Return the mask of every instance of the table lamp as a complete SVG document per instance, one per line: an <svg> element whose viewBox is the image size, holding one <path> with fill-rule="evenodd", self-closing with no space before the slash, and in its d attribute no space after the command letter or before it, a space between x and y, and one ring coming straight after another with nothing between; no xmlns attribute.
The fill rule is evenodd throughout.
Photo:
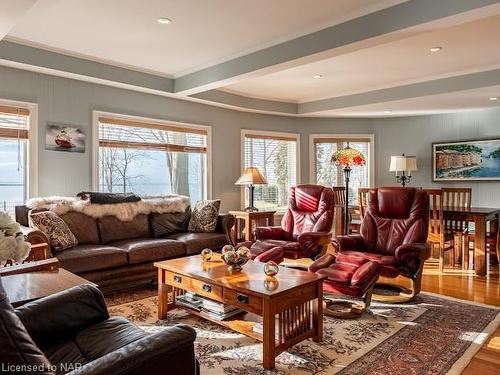
<svg viewBox="0 0 500 375"><path fill-rule="evenodd" d="M402 184L404 188L410 181L411 177L411 171L418 171L416 156L406 156L403 154L400 156L391 156L390 162L390 166L389 171L392 172L396 172L396 178L397 182Z"/></svg>
<svg viewBox="0 0 500 375"><path fill-rule="evenodd" d="M245 185L248 187L249 197L249 206L244 209L247 212L253 212L258 210L254 205L254 185L267 184L267 180L260 172L257 167L247 167L244 171L240 177L235 183L237 185Z"/></svg>
<svg viewBox="0 0 500 375"><path fill-rule="evenodd" d="M348 235L349 219L348 204L349 188L349 184L350 174L352 167L365 165L366 161L364 155L359 151L350 147L348 142L346 147L337 151L332 155L331 159L331 163L335 165L343 168L345 180L346 190L344 214L344 234Z"/></svg>

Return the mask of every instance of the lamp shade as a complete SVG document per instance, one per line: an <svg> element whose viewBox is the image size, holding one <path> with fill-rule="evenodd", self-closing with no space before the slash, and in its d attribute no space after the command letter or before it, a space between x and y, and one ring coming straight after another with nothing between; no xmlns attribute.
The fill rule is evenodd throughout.
<svg viewBox="0 0 500 375"><path fill-rule="evenodd" d="M335 152L331 158L331 163L337 166L345 167L349 168L353 166L362 166L366 164L366 160L364 156L361 152L357 150L352 148L348 144L348 146Z"/></svg>
<svg viewBox="0 0 500 375"><path fill-rule="evenodd" d="M240 177L235 183L237 185L250 185L267 184L267 180L266 179L256 167L247 167L244 171Z"/></svg>
<svg viewBox="0 0 500 375"><path fill-rule="evenodd" d="M408 171L409 172L418 170L416 156L407 156L404 155L400 156L391 156L390 165L389 171L394 172Z"/></svg>

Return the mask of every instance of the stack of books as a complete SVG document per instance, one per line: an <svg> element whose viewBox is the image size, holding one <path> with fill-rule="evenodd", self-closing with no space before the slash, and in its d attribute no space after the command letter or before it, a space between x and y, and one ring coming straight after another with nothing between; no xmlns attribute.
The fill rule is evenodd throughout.
<svg viewBox="0 0 500 375"><path fill-rule="evenodd" d="M203 302L201 298L195 294L190 292L186 292L185 294L177 296L176 299L176 303L177 305L186 307L199 311L203 310L202 309L202 304Z"/></svg>
<svg viewBox="0 0 500 375"><path fill-rule="evenodd" d="M234 306L218 302L205 298L201 298L202 302L201 311L202 311L212 318L219 320L223 320L238 314L244 312L244 310Z"/></svg>
<svg viewBox="0 0 500 375"><path fill-rule="evenodd" d="M202 312L206 314L210 317L219 320L223 320L243 312L245 311L234 306L222 303L206 298L204 298L191 292L187 292L184 294L176 297L176 304L180 306L186 307L194 310Z"/></svg>

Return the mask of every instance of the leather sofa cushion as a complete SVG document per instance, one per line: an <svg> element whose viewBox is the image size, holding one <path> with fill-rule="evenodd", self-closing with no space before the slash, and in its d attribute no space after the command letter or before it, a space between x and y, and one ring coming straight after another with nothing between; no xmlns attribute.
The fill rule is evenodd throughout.
<svg viewBox="0 0 500 375"><path fill-rule="evenodd" d="M92 271L109 268L123 266L128 264L127 253L125 250L119 248L106 245L79 245L61 252L56 255L62 267L72 272L77 273Z"/></svg>
<svg viewBox="0 0 500 375"><path fill-rule="evenodd" d="M184 244L186 249L186 255L200 254L201 250L205 248L218 249L227 244L226 236L221 233L195 233L188 232L184 233L178 233L169 236L166 238L176 240Z"/></svg>
<svg viewBox="0 0 500 375"><path fill-rule="evenodd" d="M265 251L270 249L274 247L281 247L284 253L284 257L294 259L300 258L303 254L300 248L300 244L298 242L282 240L268 239L263 240L258 240L253 243L251 247L257 251Z"/></svg>
<svg viewBox="0 0 500 375"><path fill-rule="evenodd" d="M79 244L83 245L88 244L99 244L100 242L98 229L97 224L97 220L91 217L79 212L72 211L64 214L60 216L61 218L67 225L71 231L77 239Z"/></svg>
<svg viewBox="0 0 500 375"><path fill-rule="evenodd" d="M378 263L381 267L380 272L383 276L390 277L397 277L399 274L399 265L395 257L391 255L385 255L374 253L363 252L353 251L343 251L337 255L337 262L349 263L356 260L366 259Z"/></svg>
<svg viewBox="0 0 500 375"><path fill-rule="evenodd" d="M144 238L138 239L125 240L112 243L109 245L120 248L126 251L128 255L128 264L138 264L140 263L157 261L185 255L185 245L181 242L169 239L159 239Z"/></svg>
<svg viewBox="0 0 500 375"><path fill-rule="evenodd" d="M152 213L150 216L150 220L152 233L153 237L158 238L166 236L172 234L186 231L187 227L190 217L191 212L189 206L186 211L182 213L162 213L164 214Z"/></svg>
<svg viewBox="0 0 500 375"><path fill-rule="evenodd" d="M21 321L15 313L6 296L0 281L0 344L1 348L0 355L0 363L12 365L34 365L48 369L50 365L49 361L43 353L39 349L33 341ZM52 374L48 370L43 374Z"/></svg>
<svg viewBox="0 0 500 375"><path fill-rule="evenodd" d="M102 243L108 243L127 239L140 238L145 238L150 237L149 224L148 216L144 214L138 214L130 221L122 221L114 216L106 216L98 220L99 227Z"/></svg>

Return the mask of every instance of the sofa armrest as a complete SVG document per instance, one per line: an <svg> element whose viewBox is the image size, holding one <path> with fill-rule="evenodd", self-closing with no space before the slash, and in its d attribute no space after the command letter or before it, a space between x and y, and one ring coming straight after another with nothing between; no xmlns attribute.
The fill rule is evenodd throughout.
<svg viewBox="0 0 500 375"><path fill-rule="evenodd" d="M87 284L74 287L58 293L30 302L21 306L16 309L16 313L23 323L33 340L43 349L45 346L58 340L73 336L78 332L85 328L105 320L109 318L109 316L103 295L94 285Z"/></svg>
<svg viewBox="0 0 500 375"><path fill-rule="evenodd" d="M399 262L409 264L413 262L414 260L418 259L424 261L430 257L430 247L428 243L415 243L411 244L404 244L399 246L395 251L395 257Z"/></svg>
<svg viewBox="0 0 500 375"><path fill-rule="evenodd" d="M361 250L365 249L365 245L363 239L360 235L345 235L341 236L335 236L332 240L332 244L338 253L339 252L351 250Z"/></svg>
<svg viewBox="0 0 500 375"><path fill-rule="evenodd" d="M256 227L253 232L254 233L254 237L256 240L277 239L283 239L283 231L282 227L278 226L272 226L270 227Z"/></svg>
<svg viewBox="0 0 500 375"><path fill-rule="evenodd" d="M38 229L28 227L21 225L21 230L27 241L31 244L33 249L32 254L39 247L43 244L46 244L46 250L44 256L34 256L35 260L47 259L53 257L50 247L50 243L48 238L46 234Z"/></svg>
<svg viewBox="0 0 500 375"><path fill-rule="evenodd" d="M234 216L235 215L227 214L220 214L217 219L216 232L225 234L227 243L230 244L234 245L235 244L232 237L231 233L232 229L235 224L236 220Z"/></svg>
<svg viewBox="0 0 500 375"><path fill-rule="evenodd" d="M138 340L82 366L81 368L68 373L72 375L80 374L105 375L112 374L117 375L162 374L166 373L171 374L194 375L197 371L197 364L194 352L194 341L196 334L192 328L186 325L177 325L166 329Z"/></svg>

